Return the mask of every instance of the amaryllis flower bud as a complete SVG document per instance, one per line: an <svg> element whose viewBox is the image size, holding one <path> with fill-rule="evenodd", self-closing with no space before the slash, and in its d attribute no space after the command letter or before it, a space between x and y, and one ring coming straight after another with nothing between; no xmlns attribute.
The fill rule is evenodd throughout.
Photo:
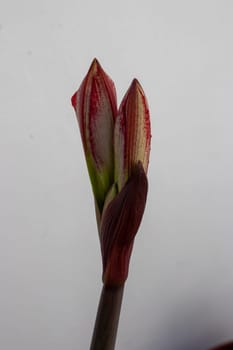
<svg viewBox="0 0 233 350"><path fill-rule="evenodd" d="M116 94L113 82L106 74L95 58L79 89L72 98L72 104L75 109L79 125L89 173L97 205L97 219L103 264L103 281L106 286L118 286L124 284L127 277L130 258L134 240L142 218L145 206L147 193L147 172L150 148L150 127L149 112L145 95L138 81L134 79L123 100L117 114Z"/></svg>
<svg viewBox="0 0 233 350"><path fill-rule="evenodd" d="M139 161L142 163L145 173L147 173L149 158L151 134L149 111L146 98L142 88L138 81L134 79L121 104L118 115L116 119L114 136L115 164L115 181L117 182L119 191L120 191L130 176L134 165Z"/></svg>
<svg viewBox="0 0 233 350"><path fill-rule="evenodd" d="M73 96L71 100L76 113L79 124L86 160L94 194L100 214L101 213L106 195L114 180L114 160L113 141L114 123L117 112L116 93L114 85L112 81L104 71L95 58L78 91Z"/></svg>
<svg viewBox="0 0 233 350"><path fill-rule="evenodd" d="M98 227L103 266L102 280L104 284L99 306L91 345L91 349L114 349L123 291L123 287L128 275L129 264L135 236L139 228L145 207L148 187L147 175L150 147L150 124L148 107L144 93L138 81L134 79L122 102L117 114L116 94L114 85L95 58L78 91L72 96L72 104L75 110L79 124L87 165L95 198L97 223Z"/></svg>
<svg viewBox="0 0 233 350"><path fill-rule="evenodd" d="M130 258L135 236L139 227L145 207L147 192L147 178L146 174L148 166L151 134L148 105L143 91L138 81L134 79L122 102L115 122L114 139L115 167L115 184L109 193L104 208L100 228L100 234L103 262L103 280L105 284L110 286L123 284L127 278ZM112 202L108 199L112 197Z"/></svg>

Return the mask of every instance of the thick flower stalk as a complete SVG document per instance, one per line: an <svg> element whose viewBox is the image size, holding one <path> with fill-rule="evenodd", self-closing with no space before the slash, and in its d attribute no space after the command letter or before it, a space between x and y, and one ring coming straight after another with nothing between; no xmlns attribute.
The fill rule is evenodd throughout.
<svg viewBox="0 0 233 350"><path fill-rule="evenodd" d="M98 229L99 233L103 267L102 277L104 286L99 306L92 342L91 349L114 349L116 335L124 284L127 278L130 258L135 236L139 228L145 207L147 194L147 171L148 167L151 137L149 111L145 95L138 81L134 79L117 111L117 107L115 87L112 81L95 58L79 89L72 97L72 104L75 110L80 129L84 151L96 205Z"/></svg>

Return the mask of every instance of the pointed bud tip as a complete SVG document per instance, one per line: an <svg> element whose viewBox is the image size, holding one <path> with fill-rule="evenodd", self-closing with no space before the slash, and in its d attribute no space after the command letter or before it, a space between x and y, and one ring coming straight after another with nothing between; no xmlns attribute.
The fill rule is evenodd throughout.
<svg viewBox="0 0 233 350"><path fill-rule="evenodd" d="M101 69L102 71L102 68L100 64L97 59L98 58L94 58L92 62L88 72L87 75L87 76L91 74L93 74L93 75L97 73L98 69ZM77 92L78 92L77 90L71 98L71 103L74 108L76 108L77 100Z"/></svg>
<svg viewBox="0 0 233 350"><path fill-rule="evenodd" d="M130 89L131 90L136 92L140 92L143 96L144 94L144 92L141 85L137 79L135 78L134 78L131 84Z"/></svg>
<svg viewBox="0 0 233 350"><path fill-rule="evenodd" d="M97 58L95 56L92 62L92 64L97 64L98 66L99 63Z"/></svg>
<svg viewBox="0 0 233 350"><path fill-rule="evenodd" d="M145 94L143 89L141 85L137 79L135 77L132 81L126 94L121 105L124 105L125 102L129 100L136 101L136 98L140 96L144 99L145 99Z"/></svg>
<svg viewBox="0 0 233 350"><path fill-rule="evenodd" d="M96 59L98 58L94 58L89 69L89 72L88 73L92 72L94 75L100 68L102 71L102 68L98 60Z"/></svg>
<svg viewBox="0 0 233 350"><path fill-rule="evenodd" d="M136 85L140 85L140 84L137 78L134 78L132 81L131 85L138 86Z"/></svg>

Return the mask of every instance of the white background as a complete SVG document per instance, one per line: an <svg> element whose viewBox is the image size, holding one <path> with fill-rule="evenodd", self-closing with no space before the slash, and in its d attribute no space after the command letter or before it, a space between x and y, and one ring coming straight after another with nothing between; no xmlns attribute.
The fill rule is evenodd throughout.
<svg viewBox="0 0 233 350"><path fill-rule="evenodd" d="M123 303L116 350L205 350L216 343L233 338L233 218L233 119L233 4L232 0L172 1L139 1L135 0L101 1L58 1L0 0L0 152L1 165L0 184L0 349L5 350L85 350L89 347L101 286L101 259L95 220L93 200L77 124L70 102L70 97L79 86L93 58L97 57L116 84L119 102L134 76L139 79L149 100L153 136L149 172L149 193L146 211L136 240Z"/></svg>

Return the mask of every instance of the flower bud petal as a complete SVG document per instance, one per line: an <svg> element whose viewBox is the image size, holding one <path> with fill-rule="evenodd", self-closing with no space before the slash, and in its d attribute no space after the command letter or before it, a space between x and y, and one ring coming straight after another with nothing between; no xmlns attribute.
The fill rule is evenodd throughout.
<svg viewBox="0 0 233 350"><path fill-rule="evenodd" d="M92 185L93 190L100 212L102 211L105 196L113 182L114 173L113 138L114 122L117 112L116 93L114 84L104 71L95 58L91 66L78 91L73 96L71 100L75 110L80 129L88 169Z"/></svg>
<svg viewBox="0 0 233 350"><path fill-rule="evenodd" d="M146 98L142 88L138 81L134 79L121 104L118 115L115 122L114 139L115 165L115 180L117 183L120 191L129 177L135 164L140 160L146 174L149 160L151 133L149 111Z"/></svg>
<svg viewBox="0 0 233 350"><path fill-rule="evenodd" d="M127 278L128 272L129 262L135 236L138 230L143 214L145 207L148 187L147 178L142 163L139 161L132 169L130 178L122 189L120 193L117 194L103 212L100 227L100 238L103 262L103 280L105 284L110 286L123 284Z"/></svg>

